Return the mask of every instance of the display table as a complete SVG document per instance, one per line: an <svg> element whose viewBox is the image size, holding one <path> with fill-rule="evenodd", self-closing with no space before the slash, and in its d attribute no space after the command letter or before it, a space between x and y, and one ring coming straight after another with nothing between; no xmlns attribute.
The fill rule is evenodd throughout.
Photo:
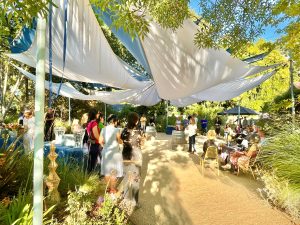
<svg viewBox="0 0 300 225"><path fill-rule="evenodd" d="M80 148L76 147L72 147L64 146L56 144L55 146L56 148L55 150L58 155L58 159L63 159L64 162L67 163L71 161L73 162L74 161L80 164L83 164L86 157L84 157L88 154L87 149ZM47 157L50 151L50 147L51 143L49 142L45 142L44 149L44 156Z"/></svg>
<svg viewBox="0 0 300 225"><path fill-rule="evenodd" d="M173 150L185 150L185 147L187 143L186 140L184 131L178 131L174 130L172 131L171 148Z"/></svg>
<svg viewBox="0 0 300 225"><path fill-rule="evenodd" d="M3 139L2 135L4 135L4 132L3 134L1 130L0 135L0 148L6 148L10 146L12 144L17 140L17 136L13 133L9 133L9 138L7 140ZM23 139L21 138L20 137L16 143L15 148L15 149L23 145Z"/></svg>
<svg viewBox="0 0 300 225"><path fill-rule="evenodd" d="M147 140L151 138L152 137L156 138L155 137L157 136L157 132L155 128L156 127L150 126L146 126L145 135L145 136Z"/></svg>

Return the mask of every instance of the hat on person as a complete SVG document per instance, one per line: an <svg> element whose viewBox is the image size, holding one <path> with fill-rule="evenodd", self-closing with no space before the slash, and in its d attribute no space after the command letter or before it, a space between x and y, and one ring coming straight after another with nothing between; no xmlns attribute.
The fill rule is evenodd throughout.
<svg viewBox="0 0 300 225"><path fill-rule="evenodd" d="M260 137L257 135L255 135L251 137L250 140L251 143L259 143L260 141Z"/></svg>
<svg viewBox="0 0 300 225"><path fill-rule="evenodd" d="M216 138L216 132L213 130L209 130L207 133L207 138L210 140L212 140Z"/></svg>

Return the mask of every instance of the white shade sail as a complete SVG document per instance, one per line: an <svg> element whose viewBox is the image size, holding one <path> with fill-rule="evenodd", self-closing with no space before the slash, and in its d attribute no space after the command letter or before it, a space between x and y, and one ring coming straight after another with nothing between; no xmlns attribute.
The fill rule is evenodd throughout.
<svg viewBox="0 0 300 225"><path fill-rule="evenodd" d="M140 82L133 78L126 70L115 54L113 52L100 27L88 0L70 0L68 6L67 32L66 51L66 57L64 73L64 78L79 81L93 83L101 83L109 86L126 89L141 88L145 86L144 82ZM57 76L61 76L63 72L64 14L63 5L64 1L58 0L53 1L59 8L53 7L52 38L53 48L53 74ZM26 52L18 54L9 54L9 56L32 67L35 67L36 61L36 50L37 44L35 39L31 46ZM48 31L46 40L49 41L49 34ZM47 50L47 56L49 50L47 42ZM47 59L47 70L49 71Z"/></svg>
<svg viewBox="0 0 300 225"><path fill-rule="evenodd" d="M108 104L113 104L128 103L136 105L140 105L151 106L156 104L161 101L158 95L156 90L155 85L152 81L149 81L145 87L141 89L124 90L112 92L100 91L92 95L86 95L82 93L77 90L69 83L65 83L61 84L57 83L52 83L52 88L55 93L57 93L60 87L59 95L75 99L84 100L98 100ZM14 65L18 70L28 78L34 81L36 80L36 76L23 69L19 67ZM49 90L49 82L45 80L45 88Z"/></svg>
<svg viewBox="0 0 300 225"><path fill-rule="evenodd" d="M275 66L252 66L232 56L223 49L199 49L194 43L194 36L198 28L191 20L185 20L182 26L175 31L164 29L154 22L150 21L150 29L148 35L140 42L153 77L153 81L145 81L139 73L131 68L114 54L104 35L88 0L70 0L68 6L66 53L65 67L63 72L64 16L63 4L65 0L53 0L58 7L53 9L53 32L52 36L53 48L53 74L72 80L93 83L98 83L108 86L120 88L126 90L115 92L100 92L93 95L84 95L71 86L63 83L61 90L63 96L85 100L100 100L106 103L113 104L125 102L142 105L154 105L162 99L170 100L173 105L183 106L204 100L217 101L226 100L235 97L259 84L271 76L270 74L249 79L245 78L271 68ZM36 58L36 38L29 49L22 53L8 55L13 58L35 68ZM53 84L53 91L58 92L57 84ZM50 36L47 32L47 41Z"/></svg>
<svg viewBox="0 0 300 225"><path fill-rule="evenodd" d="M256 87L276 73L276 71L272 71L272 72L259 76L252 78L246 79L244 78L229 82L220 84L198 93L189 97L184 98L171 101L171 104L179 107L183 107L188 105L206 100L211 101L222 101L229 100L240 95L241 94Z"/></svg>
<svg viewBox="0 0 300 225"><path fill-rule="evenodd" d="M232 57L229 53L222 49L215 50L213 49L199 49L194 43L194 37L198 28L196 24L190 20L185 20L182 26L174 32L169 29L164 29L154 22L150 22L150 30L147 36L142 42L143 47L149 63L153 77L157 87L159 95L162 99L174 100L192 95L221 83L249 76L268 69L270 67L263 67L251 66L241 60Z"/></svg>

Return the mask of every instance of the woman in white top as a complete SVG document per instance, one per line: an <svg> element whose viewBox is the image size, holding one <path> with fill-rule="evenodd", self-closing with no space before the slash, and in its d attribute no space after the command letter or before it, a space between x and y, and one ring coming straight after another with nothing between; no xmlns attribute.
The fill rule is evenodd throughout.
<svg viewBox="0 0 300 225"><path fill-rule="evenodd" d="M99 143L103 145L101 164L101 174L105 176L105 180L108 185L110 193L117 193L116 188L117 178L122 177L123 175L123 162L122 153L118 145L122 143L120 136L120 132L118 128L116 128L117 124L117 119L116 115L111 114L107 120L108 126L102 129L100 135Z"/></svg>
<svg viewBox="0 0 300 225"><path fill-rule="evenodd" d="M32 151L34 150L34 127L35 119L31 110L25 110L24 115L23 126L24 124L25 133L23 138L23 142L25 153L27 154Z"/></svg>
<svg viewBox="0 0 300 225"><path fill-rule="evenodd" d="M192 116L189 121L189 124L186 129L187 129L189 137L189 148L188 152L191 152L196 153L195 144L195 139L197 131L197 126L195 122L195 120Z"/></svg>

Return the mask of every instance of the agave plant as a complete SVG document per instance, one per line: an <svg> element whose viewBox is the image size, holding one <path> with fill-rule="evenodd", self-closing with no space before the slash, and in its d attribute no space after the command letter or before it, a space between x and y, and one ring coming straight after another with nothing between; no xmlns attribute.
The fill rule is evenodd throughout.
<svg viewBox="0 0 300 225"><path fill-rule="evenodd" d="M7 146L7 142L8 138L7 136L4 140L4 143L0 149L0 196L7 193L6 191L13 191L12 185L13 186L15 186L14 183L16 180L17 175L16 170L17 165L19 162L19 158L21 154L20 150L21 146L16 149L16 145L19 140L19 138L14 141L14 142Z"/></svg>

